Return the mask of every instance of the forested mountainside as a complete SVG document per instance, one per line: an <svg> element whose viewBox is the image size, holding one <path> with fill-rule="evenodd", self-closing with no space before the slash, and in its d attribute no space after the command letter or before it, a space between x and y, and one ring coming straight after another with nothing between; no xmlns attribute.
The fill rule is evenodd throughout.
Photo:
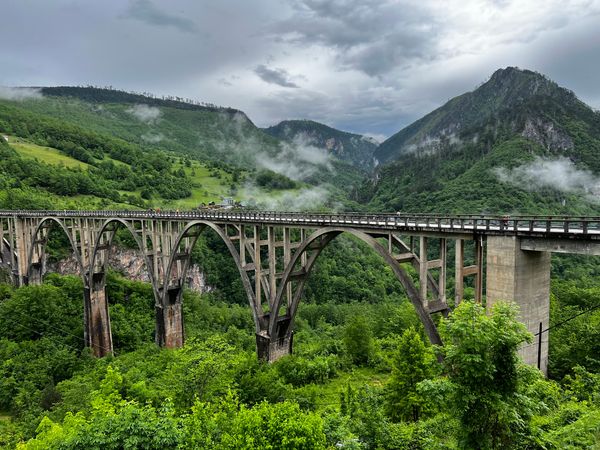
<svg viewBox="0 0 600 450"><path fill-rule="evenodd" d="M477 213L515 213L594 214L598 212L597 196L600 191L600 114L582 102L569 90L562 88L538 73L509 67L496 71L488 81L472 92L456 97L443 106L410 125L381 144L375 154L383 164L363 187L359 195L372 209Z"/></svg>
<svg viewBox="0 0 600 450"><path fill-rule="evenodd" d="M32 189L25 197L46 196L45 192L56 194L58 198L49 197L53 204L67 204L80 208L76 200L120 207L138 207L159 206L175 208L187 208L228 197L269 208L279 207L297 197L301 208L316 208L344 204L347 192L359 183L362 176L358 170L325 150L301 143L287 143L263 133L241 111L186 102L181 99L159 99L149 96L95 88L62 87L54 88L26 89L18 100L0 100L0 131L7 139L14 152L6 152L2 169L4 188ZM32 200L31 207L37 207L38 203ZM288 204L288 208L297 208L296 204ZM20 182L11 181L16 175Z"/></svg>
<svg viewBox="0 0 600 450"><path fill-rule="evenodd" d="M361 170L366 172L373 168L373 155L378 146L377 142L370 138L365 136L342 131L311 120L285 120L276 125L263 129L267 134L291 143L299 142L325 149L329 153L344 161L347 161Z"/></svg>

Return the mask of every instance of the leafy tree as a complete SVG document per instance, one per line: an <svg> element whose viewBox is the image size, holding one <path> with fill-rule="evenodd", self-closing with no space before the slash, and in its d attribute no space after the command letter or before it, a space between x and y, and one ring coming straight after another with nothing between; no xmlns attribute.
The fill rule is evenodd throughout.
<svg viewBox="0 0 600 450"><path fill-rule="evenodd" d="M432 365L434 361L433 351L423 343L421 338L414 328L409 328L403 333L399 341L397 351L393 363L392 374L388 383L386 396L388 416L394 421L407 420L418 421L420 417L425 400L421 392L417 388L419 382L429 378L433 375Z"/></svg>
<svg viewBox="0 0 600 450"><path fill-rule="evenodd" d="M343 340L346 352L353 364L360 365L367 365L373 358L375 353L375 349L372 332L369 324L367 320L364 316L357 316L348 323L344 330Z"/></svg>
<svg viewBox="0 0 600 450"><path fill-rule="evenodd" d="M487 449L516 448L528 441L531 433L529 426L531 414L526 398L519 393L518 358L517 351L520 345L531 340L531 336L517 319L517 308L513 305L500 302L495 305L489 317L481 305L464 301L443 324L441 331L444 342L443 352L445 356L444 367L448 378L438 380L446 394L447 403L446 408L459 420L458 435L460 448L473 449ZM436 393L425 381L424 395Z"/></svg>

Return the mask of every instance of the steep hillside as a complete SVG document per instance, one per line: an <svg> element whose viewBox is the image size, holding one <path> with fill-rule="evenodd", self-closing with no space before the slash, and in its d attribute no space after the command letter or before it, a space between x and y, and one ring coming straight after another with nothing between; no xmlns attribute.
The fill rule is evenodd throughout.
<svg viewBox="0 0 600 450"><path fill-rule="evenodd" d="M437 150L446 144L456 142L459 134L467 130L482 126L500 113L509 109L518 108L536 98L551 97L571 103L577 100L571 92L559 87L556 83L535 72L509 67L495 72L488 81L475 90L453 98L441 107L433 111L384 141L375 152L375 156L381 164L397 158L402 154L418 152L429 152Z"/></svg>
<svg viewBox="0 0 600 450"><path fill-rule="evenodd" d="M19 183L23 186L71 197L83 195L129 205L186 208L211 201L220 202L222 197L231 197L260 206L289 209L330 207L343 204L348 191L360 183L361 175L357 169L323 149L301 143L286 143L266 134L256 127L242 111L195 103L175 98L158 99L148 95L131 94L110 89L61 87L25 89L18 100L0 99L0 132L10 136L13 151L2 163L0 169L11 181L9 186Z"/></svg>
<svg viewBox="0 0 600 450"><path fill-rule="evenodd" d="M324 149L329 153L342 160L348 162L362 170L367 170L373 166L373 156L378 144L373 139L360 135L341 131L310 120L285 120L276 125L263 129L267 134L291 143L301 143Z"/></svg>
<svg viewBox="0 0 600 450"><path fill-rule="evenodd" d="M289 143L283 142L257 128L241 110L197 103L178 97L157 98L147 94L134 94L116 90L87 87L49 87L41 89L42 97L21 102L21 106L35 112L51 116L102 133L108 133L147 148L155 148L224 167L224 165L246 170L270 170L295 180L315 185L326 182L344 190L360 181L361 175L336 155L301 141Z"/></svg>
<svg viewBox="0 0 600 450"><path fill-rule="evenodd" d="M597 201L600 187L600 115L582 102L572 93L537 73L508 68L494 73L490 80L474 91L452 99L448 103L402 130L382 144L375 154L378 159L385 162L357 195L373 209L482 213L486 212L590 214L600 211Z"/></svg>
<svg viewBox="0 0 600 450"><path fill-rule="evenodd" d="M46 87L39 90L41 95L19 102L18 106L35 113L47 115L99 133L109 133L124 140L149 148L157 148L202 159L237 164L253 164L255 154L261 152L271 155L278 153L278 141L263 133L239 110L191 103L178 98L157 98L147 95L133 94L117 90L88 87Z"/></svg>

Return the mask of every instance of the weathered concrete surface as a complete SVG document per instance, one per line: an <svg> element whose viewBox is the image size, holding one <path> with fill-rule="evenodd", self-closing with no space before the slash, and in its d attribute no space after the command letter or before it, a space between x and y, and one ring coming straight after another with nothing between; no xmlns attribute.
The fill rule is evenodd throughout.
<svg viewBox="0 0 600 450"><path fill-rule="evenodd" d="M272 340L265 335L261 334L256 335L257 354L259 359L269 362L273 362L284 356L292 354L293 340L293 333L288 336Z"/></svg>
<svg viewBox="0 0 600 450"><path fill-rule="evenodd" d="M180 287L175 287L167 290L165 294L166 298L162 305L158 307L157 316L157 320L162 320L162 324L157 327L157 333L156 340L159 345L169 348L179 348L183 346L184 340L184 336L183 315L181 299L182 291Z"/></svg>
<svg viewBox="0 0 600 450"><path fill-rule="evenodd" d="M489 310L498 301L513 301L520 307L520 319L532 334L539 333L540 323L545 330L549 324L550 282L550 253L545 251L526 251L521 249L520 239L514 236L487 236L487 274L486 305ZM532 344L525 344L519 352L525 363L538 367L538 338L536 335ZM548 332L542 334L541 352L539 356L539 369L547 375L548 351Z"/></svg>
<svg viewBox="0 0 600 450"><path fill-rule="evenodd" d="M92 275L91 287L84 288L85 302L89 309L87 317L89 321L88 328L89 344L95 356L102 357L113 353L113 348L112 338L109 313L105 287L105 273L97 273Z"/></svg>
<svg viewBox="0 0 600 450"><path fill-rule="evenodd" d="M573 254L591 255L600 256L600 241L582 241L570 239L553 239L549 238L543 239L521 238L520 247L523 250L550 252Z"/></svg>

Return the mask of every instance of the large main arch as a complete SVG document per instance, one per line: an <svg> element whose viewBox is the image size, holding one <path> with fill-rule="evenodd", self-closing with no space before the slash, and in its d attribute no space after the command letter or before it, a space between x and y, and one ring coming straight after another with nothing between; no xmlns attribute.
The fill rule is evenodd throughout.
<svg viewBox="0 0 600 450"><path fill-rule="evenodd" d="M269 323L268 334L270 341L269 357L273 354L277 356L286 351L291 352L293 327L298 308L306 283L316 261L326 246L338 236L345 233L353 236L365 243L382 257L391 268L394 274L404 288L409 299L413 305L431 343L437 345L441 345L442 341L429 312L426 308L426 300L422 298L411 278L402 267L391 251L391 240L390 245L387 249L373 236L361 230L349 228L334 228L328 227L316 231L304 240L293 255L283 274L277 292ZM290 284L294 278L298 280L284 315L280 317L280 311ZM298 265L302 265L303 276L299 278L294 275ZM290 347L288 349L281 349L282 345ZM304 256L305 264L300 263ZM313 251L310 255L306 255L309 251Z"/></svg>

